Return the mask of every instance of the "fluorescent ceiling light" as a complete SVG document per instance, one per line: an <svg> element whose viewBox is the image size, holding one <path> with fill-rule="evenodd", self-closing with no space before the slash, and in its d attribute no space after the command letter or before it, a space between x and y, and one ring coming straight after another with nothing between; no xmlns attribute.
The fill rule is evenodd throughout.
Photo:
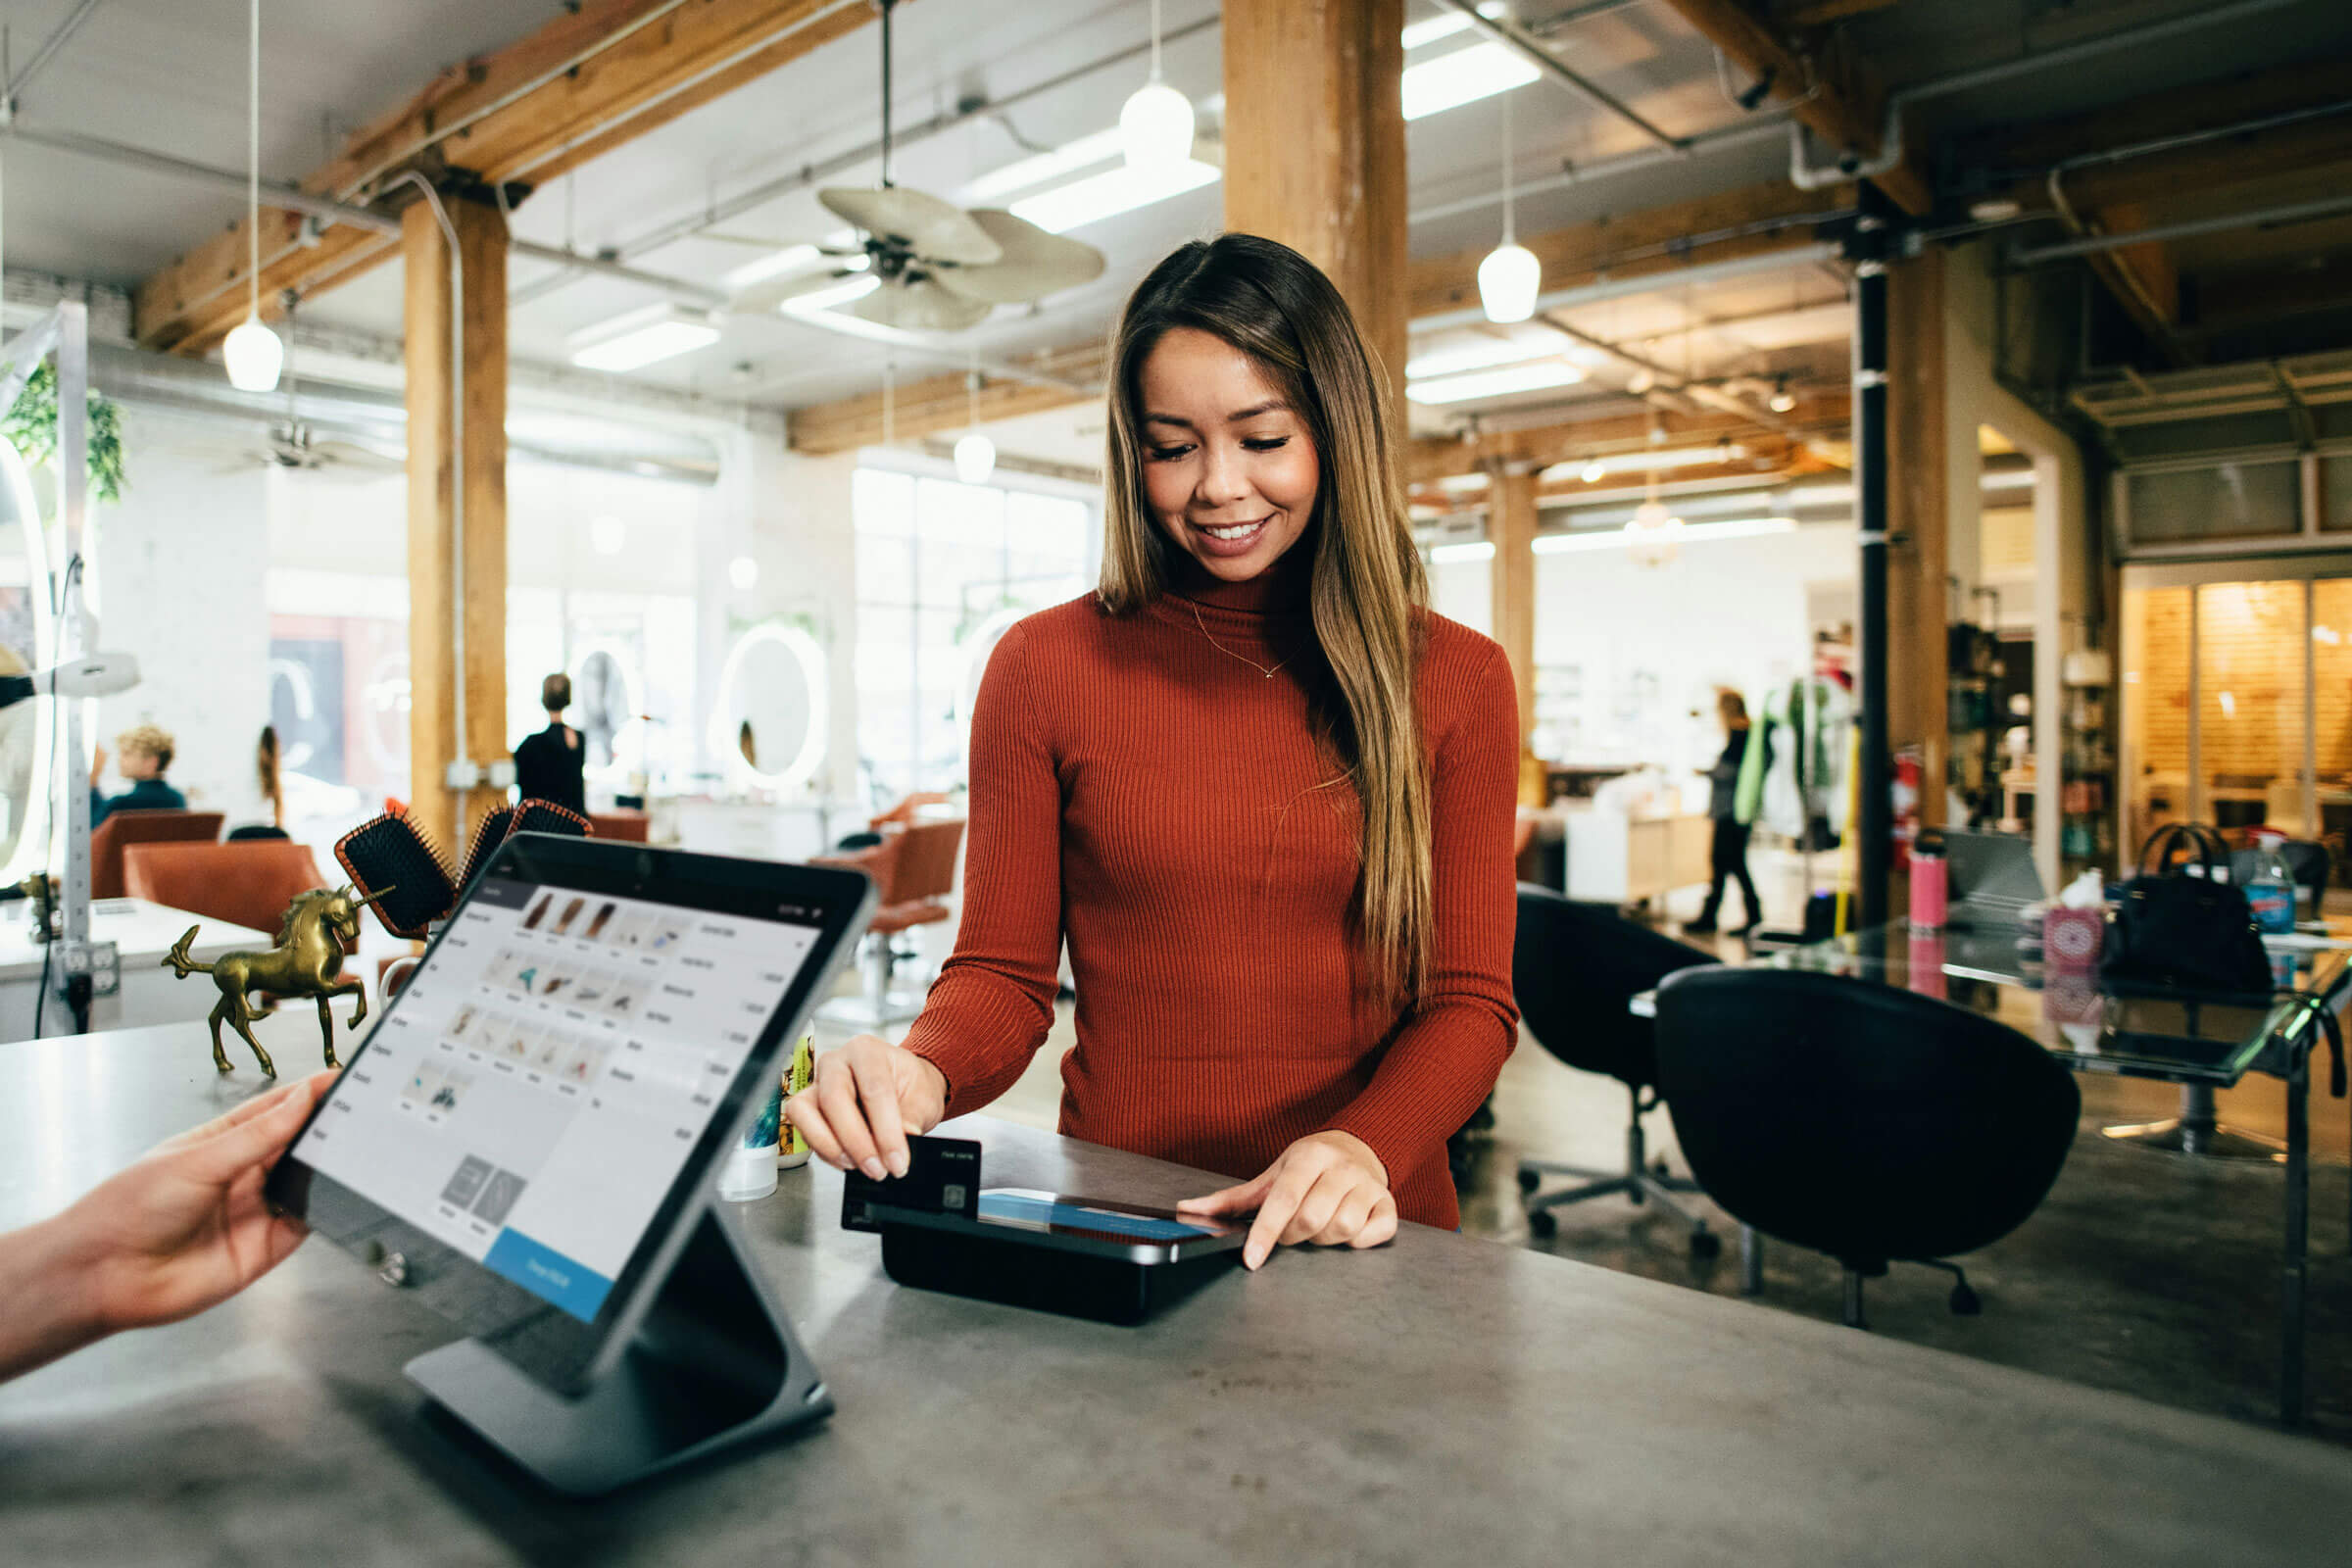
<svg viewBox="0 0 2352 1568"><path fill-rule="evenodd" d="M672 305L661 304L627 314L570 336L571 363L580 368L609 372L622 372L709 346L720 337L719 329L706 318L691 316Z"/></svg>
<svg viewBox="0 0 2352 1568"><path fill-rule="evenodd" d="M1010 213L1057 235L1187 192L1218 180L1221 172L1213 166L1192 159L1137 171L1123 165L1039 193L1012 204Z"/></svg>
<svg viewBox="0 0 2352 1568"><path fill-rule="evenodd" d="M1556 358L1415 381L1408 379L1406 394L1409 401L1426 406L1454 403L1575 384L1586 378L1583 368Z"/></svg>
<svg viewBox="0 0 2352 1568"><path fill-rule="evenodd" d="M778 309L789 315L807 316L859 299L881 286L879 277L868 273L832 286L793 297L783 302Z"/></svg>
<svg viewBox="0 0 2352 1568"><path fill-rule="evenodd" d="M1439 545L1429 548L1428 559L1432 564L1449 564L1491 561L1495 553L1495 545L1491 541L1472 541Z"/></svg>
<svg viewBox="0 0 2352 1568"><path fill-rule="evenodd" d="M1409 122L1511 90L1538 79L1538 67L1500 43L1485 43L1405 68L1401 77L1402 118Z"/></svg>
<svg viewBox="0 0 2352 1568"><path fill-rule="evenodd" d="M1438 15L1406 25L1401 32L1402 46L1408 52L1423 45L1453 35L1471 26L1470 20L1457 11L1447 10ZM1480 15L1492 19L1501 18L1508 12L1503 0L1487 0L1478 7Z"/></svg>
<svg viewBox="0 0 2352 1568"><path fill-rule="evenodd" d="M1408 380L1440 376L1567 354L1570 358L1581 360L1586 356L1575 352L1564 335L1544 326L1530 324L1505 332L1487 330L1447 335L1408 359L1405 370Z"/></svg>
<svg viewBox="0 0 2352 1568"><path fill-rule="evenodd" d="M1489 483L1486 475L1478 473L1446 475L1437 481L1437 487L1450 494L1483 491Z"/></svg>
<svg viewBox="0 0 2352 1568"><path fill-rule="evenodd" d="M807 244L797 244L783 248L724 273L721 281L730 290L738 290L773 277L812 268L822 259L817 247Z"/></svg>
<svg viewBox="0 0 2352 1568"><path fill-rule="evenodd" d="M1675 543L1682 544L1725 539L1782 534L1794 531L1797 525L1793 517L1774 516L1699 523L1686 523L1675 531ZM1605 528L1540 536L1531 542L1530 549L1539 555L1594 552L1626 548L1630 541L1624 528Z"/></svg>
<svg viewBox="0 0 2352 1568"><path fill-rule="evenodd" d="M1541 481L1558 481L1576 477L1590 484L1610 473L1654 471L1669 468L1718 465L1741 460L1749 456L1746 447L1726 443L1701 447L1638 451L1560 463L1540 470Z"/></svg>
<svg viewBox="0 0 2352 1568"><path fill-rule="evenodd" d="M767 279L812 269L828 261L847 270L862 270L868 263L865 257L826 257L824 250L855 250L858 242L857 232L849 227L827 234L814 244L797 244L785 247L730 270L722 275L722 283L729 291L738 291Z"/></svg>
<svg viewBox="0 0 2352 1568"><path fill-rule="evenodd" d="M984 173L965 186L961 193L965 205L977 205L1051 182L1100 164L1123 157L1122 129L1115 125Z"/></svg>

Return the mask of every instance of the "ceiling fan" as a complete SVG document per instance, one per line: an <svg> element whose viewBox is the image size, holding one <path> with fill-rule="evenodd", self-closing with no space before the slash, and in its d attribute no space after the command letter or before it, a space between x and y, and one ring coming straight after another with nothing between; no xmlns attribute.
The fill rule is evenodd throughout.
<svg viewBox="0 0 2352 1568"><path fill-rule="evenodd" d="M300 416L292 300L289 295L286 312L284 381L287 403L284 422L270 426L264 444L244 452L243 462L292 470L328 472L344 477L358 478L406 472L405 453L384 451L359 440L320 436Z"/></svg>
<svg viewBox="0 0 2352 1568"><path fill-rule="evenodd" d="M869 271L880 286L847 306L849 313L868 321L907 330L956 331L977 325L999 304L1022 304L1100 277L1105 264L1102 252L998 209L963 210L936 196L893 184L890 175L891 130L892 13L898 0L881 0L881 170L878 189L828 187L818 191L819 202L861 233L861 245L854 251L818 247L823 255L864 259L865 266L838 268L817 274L774 279L748 290L731 303L736 311L767 314L795 296Z"/></svg>

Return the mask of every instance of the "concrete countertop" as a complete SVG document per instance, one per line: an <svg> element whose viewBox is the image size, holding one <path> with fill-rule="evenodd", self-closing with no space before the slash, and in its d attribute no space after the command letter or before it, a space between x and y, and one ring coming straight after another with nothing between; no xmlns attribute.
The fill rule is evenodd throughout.
<svg viewBox="0 0 2352 1568"><path fill-rule="evenodd" d="M585 1505L554 1498L426 1411L399 1367L455 1331L335 1250L315 1242L242 1298L187 1323L117 1338L0 1390L0 1538L14 1562L656 1563L2311 1563L2338 1559L2352 1534L2352 1454L2280 1434L2157 1406L1496 1244L1415 1227L1375 1252L1283 1252L1259 1275L1223 1277L1142 1329L1116 1328L902 1289L881 1274L877 1238L838 1230L839 1177L788 1171L775 1198L735 1209L839 1404L814 1432ZM262 1082L248 1069L217 1079L190 1025L25 1044L0 1086L0 1228L48 1214L156 1140L232 1104ZM984 1141L988 1182L1165 1203L1213 1184L1182 1168L974 1116L947 1129Z"/></svg>

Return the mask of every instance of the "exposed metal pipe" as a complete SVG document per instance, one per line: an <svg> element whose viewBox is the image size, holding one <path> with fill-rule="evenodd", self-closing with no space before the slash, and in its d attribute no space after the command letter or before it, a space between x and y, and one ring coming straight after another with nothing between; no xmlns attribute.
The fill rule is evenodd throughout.
<svg viewBox="0 0 2352 1568"><path fill-rule="evenodd" d="M2012 251L2009 259L2013 266L2025 267L2134 245L2156 243L2246 228L2278 228L2352 211L2352 191L2307 202L2282 205L2127 231L2085 236L2075 240Z"/></svg>
<svg viewBox="0 0 2352 1568"><path fill-rule="evenodd" d="M1539 41L1507 20L1483 16L1475 0L1441 0L1464 17L1471 25L1532 63L1539 71L1592 104L1629 123L1679 157L1689 152L1683 141L1667 132L1633 108L1566 65Z"/></svg>
<svg viewBox="0 0 2352 1568"><path fill-rule="evenodd" d="M23 68L15 73L6 82L5 103L0 103L0 116L12 117L21 94L74 35L96 8L100 0L80 0L79 4L52 31Z"/></svg>
<svg viewBox="0 0 2352 1568"><path fill-rule="evenodd" d="M197 163L168 154L72 131L27 126L20 122L10 124L6 134L14 140L192 182L213 185L242 197L247 189L248 174ZM397 219L304 191L292 185L264 180L259 188L262 204L378 233L397 236L401 228Z"/></svg>
<svg viewBox="0 0 2352 1568"><path fill-rule="evenodd" d="M2121 49L2152 43L2216 26L2231 24L2296 4L2301 0L2238 0L2234 3L2209 6L2163 21L2128 28L2008 60L1966 70L1896 91L1891 97L1904 105L2002 82L2020 74L2079 64Z"/></svg>
<svg viewBox="0 0 2352 1568"><path fill-rule="evenodd" d="M1532 180L1514 180L1514 191L1518 198L1573 187L1695 156L1711 154L1780 137L1788 107L1772 106L1758 111L1756 120L1685 138L1677 149L1652 148L1632 152ZM1471 197L1431 205L1410 211L1407 222L1419 224L1500 204L1502 194L1497 190Z"/></svg>
<svg viewBox="0 0 2352 1568"><path fill-rule="evenodd" d="M681 278L633 268L604 257L522 240L510 240L510 251L514 255L646 286L686 305L714 310L725 307L729 297L725 292ZM517 303L511 291L510 304Z"/></svg>

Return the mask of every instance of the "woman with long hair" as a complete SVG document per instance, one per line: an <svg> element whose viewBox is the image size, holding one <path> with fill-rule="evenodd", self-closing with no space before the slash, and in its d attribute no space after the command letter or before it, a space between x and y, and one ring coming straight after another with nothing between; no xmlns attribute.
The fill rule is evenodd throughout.
<svg viewBox="0 0 2352 1568"><path fill-rule="evenodd" d="M1018 1078L1049 1031L1065 940L1077 992L1074 1046L1061 1062L1063 1133L1242 1178L1185 1205L1205 1216L1255 1213L1244 1259L1256 1268L1278 1244L1378 1246L1401 1218L1451 1227L1457 1216L1444 1145L1486 1097L1515 1039L1513 826L1518 740L1513 677L1496 644L1432 612L1399 484L1387 387L1337 289L1296 251L1253 235L1187 244L1149 273L1128 304L1112 344L1103 566L1098 591L1013 625L989 662L973 713L966 892L956 947L901 1047L867 1035L825 1056L787 1111L821 1158L877 1178L906 1169L906 1134L985 1105Z"/></svg>
<svg viewBox="0 0 2352 1568"><path fill-rule="evenodd" d="M1710 772L1711 880L1700 916L1683 928L1690 934L1710 934L1718 930L1717 919L1729 880L1736 879L1743 902L1744 921L1734 930L1740 936L1751 932L1761 919L1760 901L1745 860L1752 821L1740 819L1738 786L1750 738L1750 722L1742 696L1732 688L1719 688L1717 696L1718 717L1725 731L1725 748Z"/></svg>

